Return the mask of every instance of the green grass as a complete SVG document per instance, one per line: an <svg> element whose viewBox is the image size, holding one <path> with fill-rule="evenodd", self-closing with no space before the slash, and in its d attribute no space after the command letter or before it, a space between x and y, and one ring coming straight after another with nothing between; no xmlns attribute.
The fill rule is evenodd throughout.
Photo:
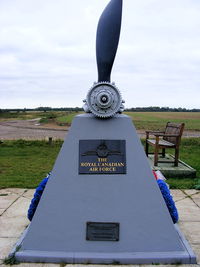
<svg viewBox="0 0 200 267"><path fill-rule="evenodd" d="M172 189L198 189L197 187L200 183L200 181L196 178L197 179L185 178L182 179L178 178L170 178L166 181L169 185L171 190Z"/></svg>
<svg viewBox="0 0 200 267"><path fill-rule="evenodd" d="M19 112L0 112L0 121L15 120L20 120L33 119L37 118L42 117L42 116L44 112L35 111L33 112L25 111L21 111Z"/></svg>
<svg viewBox="0 0 200 267"><path fill-rule="evenodd" d="M175 178L171 178L166 181L170 184L170 188L177 188L182 189L186 188L189 189L196 188L197 183L198 184L200 185L200 138L183 138L182 141L180 148L180 159L197 170L197 177L196 179L186 178L179 180L181 179Z"/></svg>
<svg viewBox="0 0 200 267"><path fill-rule="evenodd" d="M59 141L54 141L52 145L49 145L48 142L42 141L30 141L18 140L16 141L4 141L4 143L0 144L0 188L14 187L23 188L35 188L46 175L52 168L54 164L55 160L63 142L58 140ZM171 188L194 188L199 183L200 186L200 138L186 138L182 140L180 154L180 158L185 162L197 170L197 179L178 179L172 178L167 180Z"/></svg>
<svg viewBox="0 0 200 267"><path fill-rule="evenodd" d="M185 122L185 130L200 131L200 112L125 112L125 114L129 115L132 119L137 129L142 130L162 130L165 126L168 121L173 122ZM76 115L82 112L57 111L48 111L44 112L38 111L23 111L21 112L4 112L0 113L0 121L5 120L24 119L28 119L41 118L41 123L47 123L51 122L55 123L59 125L70 125L75 115Z"/></svg>
<svg viewBox="0 0 200 267"><path fill-rule="evenodd" d="M132 119L136 128L136 129L147 130L164 130L164 128L167 122L174 122L178 123L183 122L185 123L185 129L190 130L196 131L200 131L200 112L125 112L125 114L129 115Z"/></svg>
<svg viewBox="0 0 200 267"><path fill-rule="evenodd" d="M76 115L81 114L81 112L68 112L66 115L60 116L56 118L56 120L57 124L62 125L70 125L73 119Z"/></svg>
<svg viewBox="0 0 200 267"><path fill-rule="evenodd" d="M165 126L168 121L173 122L179 123L180 122L184 122L185 124L185 129L189 130L198 131L200 130L200 112L125 112L125 114L129 115L134 123L134 124L138 130L160 130L164 129ZM59 115L56 117L56 121L58 124L65 125L70 125L74 117L74 116L78 114L74 112L69 112L65 115Z"/></svg>
<svg viewBox="0 0 200 267"><path fill-rule="evenodd" d="M38 122L45 124L50 122L54 122L55 120L59 115L59 113L57 112L46 112L42 114L41 117L40 121Z"/></svg>
<svg viewBox="0 0 200 267"><path fill-rule="evenodd" d="M74 117L75 116L81 113L82 112L57 112L53 111L55 112L47 112L42 114L40 121L40 123L46 124L49 123L53 123L62 126L71 125L71 123Z"/></svg>
<svg viewBox="0 0 200 267"><path fill-rule="evenodd" d="M42 141L29 141L19 140L17 141L6 141L0 145L0 188L12 187L25 188L35 188L42 178L51 170L61 146L62 141L55 141L51 147L48 142Z"/></svg>

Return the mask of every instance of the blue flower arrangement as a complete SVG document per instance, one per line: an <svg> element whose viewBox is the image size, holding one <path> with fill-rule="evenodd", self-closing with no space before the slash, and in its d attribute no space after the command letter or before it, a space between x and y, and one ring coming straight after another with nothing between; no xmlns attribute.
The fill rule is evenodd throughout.
<svg viewBox="0 0 200 267"><path fill-rule="evenodd" d="M164 180L158 179L157 178L157 182L161 192L166 204L170 214L174 224L178 222L178 212L170 192L168 185L166 184ZM45 187L47 183L51 173L49 173L47 177L42 180L42 181L36 189L35 193L28 210L28 219L31 221L33 217L38 205L43 192Z"/></svg>
<svg viewBox="0 0 200 267"><path fill-rule="evenodd" d="M168 185L165 183L166 182L160 179L158 179L157 182L161 192L166 204L172 219L174 224L177 223L179 218L177 209L175 205L175 202L174 202L172 197L170 193L170 191Z"/></svg>
<svg viewBox="0 0 200 267"><path fill-rule="evenodd" d="M31 221L33 217L38 205L43 192L46 185L48 181L49 177L51 173L49 173L42 181L38 186L36 189L35 193L34 194L33 199L32 199L29 207L27 216L30 221Z"/></svg>

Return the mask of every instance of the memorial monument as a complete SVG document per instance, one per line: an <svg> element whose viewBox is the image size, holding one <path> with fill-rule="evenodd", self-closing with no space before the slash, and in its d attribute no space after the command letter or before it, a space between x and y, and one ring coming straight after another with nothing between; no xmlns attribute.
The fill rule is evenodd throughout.
<svg viewBox="0 0 200 267"><path fill-rule="evenodd" d="M131 264L160 263L195 263L196 259L190 247L178 229L173 223L156 181L153 175L141 144L131 120L128 116L121 114L124 108L121 95L115 84L111 82L110 75L117 49L120 33L122 9L122 0L111 0L103 12L99 21L97 32L96 50L98 71L98 80L88 92L84 106L85 114L76 116L59 154L52 172L32 221L23 237L18 250L15 254L17 260L31 262L45 262Z"/></svg>

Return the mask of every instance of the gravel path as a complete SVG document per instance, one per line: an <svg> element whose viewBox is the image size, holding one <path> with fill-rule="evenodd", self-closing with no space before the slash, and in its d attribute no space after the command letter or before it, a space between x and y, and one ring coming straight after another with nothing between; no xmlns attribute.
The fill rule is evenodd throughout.
<svg viewBox="0 0 200 267"><path fill-rule="evenodd" d="M39 125L38 120L39 119L35 120L13 121L0 122L0 140L11 140L22 139L37 140L41 140L49 138L47 137L52 137L55 139L64 139L69 127L56 128L52 128L46 127Z"/></svg>
<svg viewBox="0 0 200 267"><path fill-rule="evenodd" d="M69 129L69 127L50 125L45 126L38 123L39 119L34 119L32 120L20 120L8 121L0 122L0 140L13 140L20 139L39 140L48 139L48 137L52 137L54 139L64 139ZM200 131L184 131L183 137L200 137ZM145 135L144 131L138 130L137 132L140 137L145 137Z"/></svg>

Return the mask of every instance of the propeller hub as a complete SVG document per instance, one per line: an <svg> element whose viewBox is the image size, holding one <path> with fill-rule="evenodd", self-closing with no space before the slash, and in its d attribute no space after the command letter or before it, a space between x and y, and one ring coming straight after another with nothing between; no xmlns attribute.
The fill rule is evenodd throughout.
<svg viewBox="0 0 200 267"><path fill-rule="evenodd" d="M86 112L90 112L94 114L96 116L102 118L106 118L111 117L117 113L122 112L124 109L123 103L120 92L119 91L117 87L112 83L112 84L108 82L98 82L100 83L95 83L88 93L85 102L84 107L83 107Z"/></svg>
<svg viewBox="0 0 200 267"><path fill-rule="evenodd" d="M101 98L101 102L105 104L106 102L107 104L108 99L107 95L103 95Z"/></svg>
<svg viewBox="0 0 200 267"><path fill-rule="evenodd" d="M96 100L96 104L102 108L105 109L111 106L113 98L109 91L105 90L101 90L97 95Z"/></svg>

